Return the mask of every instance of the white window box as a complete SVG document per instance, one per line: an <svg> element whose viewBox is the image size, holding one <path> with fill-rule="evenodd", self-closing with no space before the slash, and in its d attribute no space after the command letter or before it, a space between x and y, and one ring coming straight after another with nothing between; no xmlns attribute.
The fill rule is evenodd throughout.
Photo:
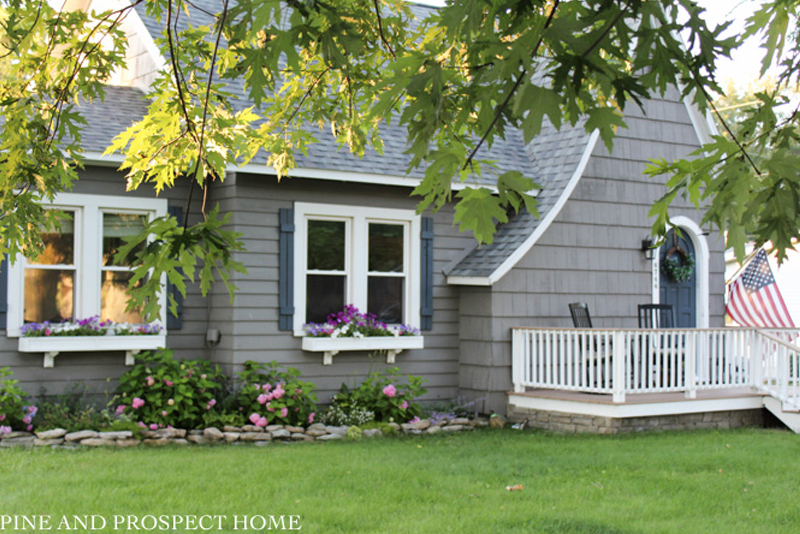
<svg viewBox="0 0 800 534"><path fill-rule="evenodd" d="M59 336L37 337L19 337L18 352L31 353L44 353L43 367L51 369L54 365L54 359L60 352L103 352L124 351L126 355L125 365L134 365L134 355L144 350L154 350L166 346L166 335L137 335L133 336L117 335L105 336Z"/></svg>
<svg viewBox="0 0 800 534"><path fill-rule="evenodd" d="M370 351L383 350L387 351L386 362L393 365L397 354L407 349L421 349L424 345L423 336L386 336L355 338L346 337L342 338L318 337L309 336L302 339L302 348L307 351L324 353L323 365L331 365L333 356L342 351Z"/></svg>

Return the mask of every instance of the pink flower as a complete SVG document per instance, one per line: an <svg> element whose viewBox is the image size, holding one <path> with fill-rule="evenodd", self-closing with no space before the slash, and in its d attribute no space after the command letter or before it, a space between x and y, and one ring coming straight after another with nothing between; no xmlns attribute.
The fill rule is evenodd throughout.
<svg viewBox="0 0 800 534"><path fill-rule="evenodd" d="M271 407L271 402L270 402L266 404L266 409L271 412L274 412L275 410L276 409Z"/></svg>
<svg viewBox="0 0 800 534"><path fill-rule="evenodd" d="M50 336L52 333L50 329L48 327L45 331L45 336Z"/></svg>
<svg viewBox="0 0 800 534"><path fill-rule="evenodd" d="M126 407L126 405L118 405L115 411L115 415L120 416L118 415L122 415Z"/></svg>
<svg viewBox="0 0 800 534"><path fill-rule="evenodd" d="M285 390L283 389L281 384L278 384L272 394L274 399L279 399L285 394Z"/></svg>
<svg viewBox="0 0 800 534"><path fill-rule="evenodd" d="M10 433L12 430L10 426L0 426L0 436L3 435Z"/></svg>
<svg viewBox="0 0 800 534"><path fill-rule="evenodd" d="M144 422L140 421L139 420L138 425L143 428L147 428L147 426Z"/></svg>
<svg viewBox="0 0 800 534"><path fill-rule="evenodd" d="M2 413L4 414L0 414L0 421L4 421L6 417L6 414Z"/></svg>
<svg viewBox="0 0 800 534"><path fill-rule="evenodd" d="M257 390L261 389L261 386L257 384L255 384L255 389Z"/></svg>
<svg viewBox="0 0 800 534"><path fill-rule="evenodd" d="M288 409L287 407L283 407L281 410L281 417L284 418L288 415Z"/></svg>
<svg viewBox="0 0 800 534"><path fill-rule="evenodd" d="M150 430L153 431L157 430L159 426L157 424L153 423L154 424L150 424L149 427Z"/></svg>
<svg viewBox="0 0 800 534"><path fill-rule="evenodd" d="M152 376L148 376L146 380L148 386L153 386L155 381L153 377Z"/></svg>
<svg viewBox="0 0 800 534"><path fill-rule="evenodd" d="M262 387L265 392L269 392L269 391L272 387L272 385L268 383L267 383L262 386Z"/></svg>
<svg viewBox="0 0 800 534"><path fill-rule="evenodd" d="M33 428L33 426L29 424L26 429L29 432L31 432Z"/></svg>
<svg viewBox="0 0 800 534"><path fill-rule="evenodd" d="M315 416L315 412L311 412L308 418L309 425L311 423L313 423Z"/></svg>
<svg viewBox="0 0 800 534"><path fill-rule="evenodd" d="M251 423L256 424L257 424L261 417L259 414L255 413L254 413L250 415L249 419Z"/></svg>
<svg viewBox="0 0 800 534"><path fill-rule="evenodd" d="M400 409L404 410L408 408L408 402L405 400L401 403L400 408Z"/></svg>
<svg viewBox="0 0 800 534"><path fill-rule="evenodd" d="M265 417L261 417L255 424L256 426L261 427L266 427L268 423L267 419Z"/></svg>
<svg viewBox="0 0 800 534"><path fill-rule="evenodd" d="M146 402L142 399L137 397L132 400L132 404L131 405L134 410L139 408L143 406Z"/></svg>
<svg viewBox="0 0 800 534"><path fill-rule="evenodd" d="M383 389L383 393L387 396L390 397L394 397L396 394L396 389L394 385L390 384Z"/></svg>
<svg viewBox="0 0 800 534"><path fill-rule="evenodd" d="M419 417L415 417L407 422L410 424L414 424L419 422L420 420L420 418Z"/></svg>
<svg viewBox="0 0 800 534"><path fill-rule="evenodd" d="M165 410L162 411L162 416L166 417L167 415L167 411Z"/></svg>
<svg viewBox="0 0 800 534"><path fill-rule="evenodd" d="M269 400L266 394L260 394L257 399L258 403L263 405L264 404Z"/></svg>
<svg viewBox="0 0 800 534"><path fill-rule="evenodd" d="M208 405L212 407L215 406L217 402L216 399L211 399L208 403Z"/></svg>
<svg viewBox="0 0 800 534"><path fill-rule="evenodd" d="M31 405L26 408L27 413L34 415L37 413L38 409L36 406Z"/></svg>
<svg viewBox="0 0 800 534"><path fill-rule="evenodd" d="M206 374L201 374L200 378L204 380L208 377L207 376Z"/></svg>
<svg viewBox="0 0 800 534"><path fill-rule="evenodd" d="M164 380L164 383L169 387L173 386L173 382L169 380Z"/></svg>
<svg viewBox="0 0 800 534"><path fill-rule="evenodd" d="M27 425L29 425L31 422L31 416L29 415L25 415L23 418L23 423Z"/></svg>

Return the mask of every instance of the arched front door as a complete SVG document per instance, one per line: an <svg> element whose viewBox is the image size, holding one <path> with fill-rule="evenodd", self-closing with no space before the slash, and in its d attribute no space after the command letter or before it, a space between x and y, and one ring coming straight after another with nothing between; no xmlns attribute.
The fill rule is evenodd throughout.
<svg viewBox="0 0 800 534"><path fill-rule="evenodd" d="M697 260L694 245L685 230L680 237L670 230L665 243L660 249L660 303L665 304L672 304L675 315L676 327L693 328L697 326ZM686 268L683 272L674 269L671 273L666 262L677 262L678 266L686 266L688 257L695 264L686 278Z"/></svg>

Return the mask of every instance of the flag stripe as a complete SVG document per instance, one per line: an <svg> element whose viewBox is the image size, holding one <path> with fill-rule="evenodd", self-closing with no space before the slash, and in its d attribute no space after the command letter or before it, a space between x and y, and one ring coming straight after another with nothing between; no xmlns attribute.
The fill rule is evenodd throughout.
<svg viewBox="0 0 800 534"><path fill-rule="evenodd" d="M776 283L767 259L766 253L762 250L758 251L747 266L729 286L727 312L735 322L743 326L749 326L763 328L794 328L793 321Z"/></svg>

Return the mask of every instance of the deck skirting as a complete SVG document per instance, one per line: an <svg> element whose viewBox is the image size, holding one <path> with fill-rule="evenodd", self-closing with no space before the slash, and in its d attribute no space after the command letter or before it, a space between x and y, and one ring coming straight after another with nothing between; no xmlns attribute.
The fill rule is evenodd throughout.
<svg viewBox="0 0 800 534"><path fill-rule="evenodd" d="M723 429L763 425L763 395L747 392L719 392L704 398L686 399L681 395L654 395L630 396L628 402L621 404L611 403L610 396L579 394L551 391L536 391L524 393L509 393L508 416L511 421L529 421L526 426L567 433L591 433L612 434L629 432L698 429Z"/></svg>

